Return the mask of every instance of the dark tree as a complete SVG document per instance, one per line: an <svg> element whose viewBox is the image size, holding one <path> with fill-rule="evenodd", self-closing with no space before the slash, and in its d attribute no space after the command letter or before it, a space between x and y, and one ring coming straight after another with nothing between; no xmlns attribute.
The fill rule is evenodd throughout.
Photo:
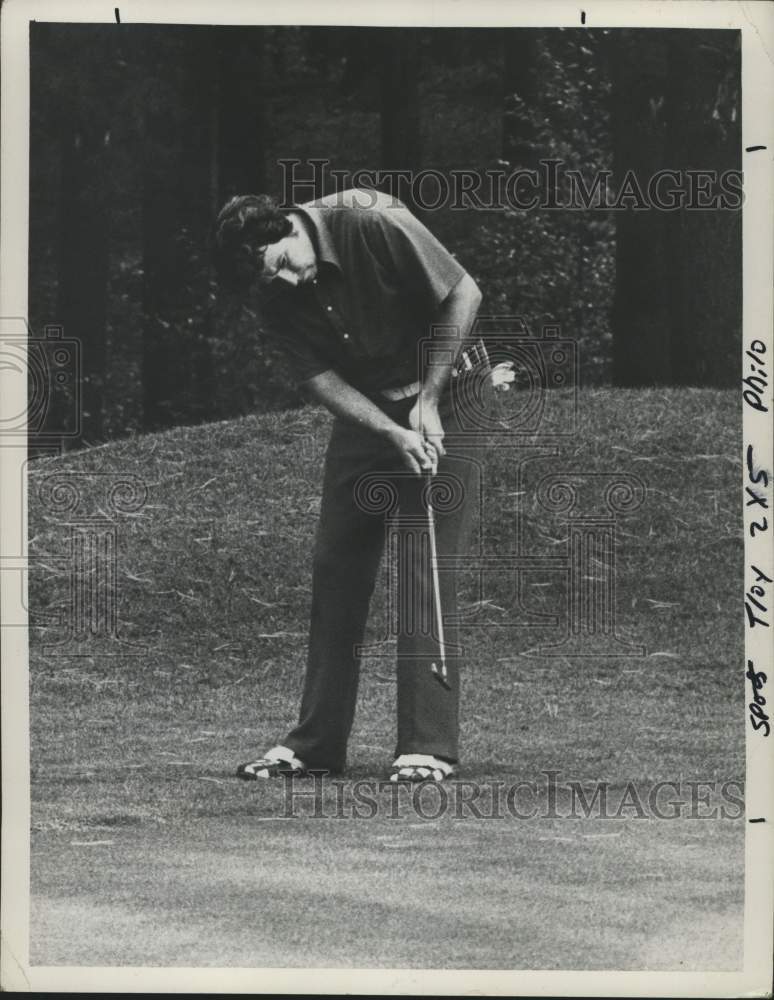
<svg viewBox="0 0 774 1000"><path fill-rule="evenodd" d="M735 209L681 209L666 216L666 258L669 276L672 383L733 386L740 375L742 274L741 210ZM696 185L691 197L711 201L725 195L719 178L724 172L741 170L740 40L738 31L675 31L669 33L667 88L665 100L667 163L691 178L690 171L702 171L687 182Z"/></svg>
<svg viewBox="0 0 774 1000"><path fill-rule="evenodd" d="M266 89L267 43L266 28L259 26L224 26L213 30L215 34L211 41L217 60L215 85L217 97L212 106L214 117L212 146L215 156L213 175L217 206L234 194L264 191L266 183L265 154L264 144L267 131L268 105Z"/></svg>
<svg viewBox="0 0 774 1000"><path fill-rule="evenodd" d="M174 326L174 307L179 294L183 269L178 236L181 219L181 117L175 102L163 98L178 81L174 79L164 80L163 70L169 63L171 54L161 37L154 34L147 39L156 54L159 79L151 80L143 125L142 232L143 284L142 377L144 427L149 430L173 424L175 406L183 392L185 380Z"/></svg>
<svg viewBox="0 0 774 1000"><path fill-rule="evenodd" d="M517 168L535 169L539 154L536 146L537 132L535 119L538 95L538 77L536 63L538 36L535 29L514 28L502 32L503 58L503 93L504 101L502 158Z"/></svg>
<svg viewBox="0 0 774 1000"><path fill-rule="evenodd" d="M350 26L341 29L341 43L343 55L343 68L340 84L341 93L350 98L357 93L370 97L370 83L379 73L382 48L382 29Z"/></svg>
<svg viewBox="0 0 774 1000"><path fill-rule="evenodd" d="M91 47L80 65L80 71L70 82L70 86L53 94L59 138L60 169L58 227L57 321L63 326L65 336L79 340L81 361L80 382L82 439L92 444L103 435L103 390L105 377L109 244L109 211L111 196L111 134L108 102L99 99L99 82L104 76L111 57L111 46L107 43Z"/></svg>
<svg viewBox="0 0 774 1000"><path fill-rule="evenodd" d="M181 36L149 35L149 42L158 54L159 77L152 81L144 118L142 208L143 296L142 378L145 428L152 429L197 419L206 411L211 388L209 371L208 244L217 198L214 177L216 163L213 129L216 118L217 51L210 45L206 30L192 29ZM165 75L166 58L176 69Z"/></svg>
<svg viewBox="0 0 774 1000"><path fill-rule="evenodd" d="M109 175L109 131L105 123L76 121L68 116L62 120L61 151L60 234L58 300L58 314L66 336L80 340L81 362L82 439L93 444L101 438L103 427L103 391L106 352L105 347L108 274L108 222L106 180Z"/></svg>
<svg viewBox="0 0 774 1000"><path fill-rule="evenodd" d="M387 170L419 171L421 162L420 123L420 33L414 28L386 28L379 32L381 78L381 168ZM410 181L403 179L391 191L415 211L417 207L412 199Z"/></svg>
<svg viewBox="0 0 774 1000"><path fill-rule="evenodd" d="M617 211L616 292L612 320L614 340L614 378L618 385L677 384L733 385L738 376L741 338L741 215L722 179L725 171L741 169L738 32L668 30L664 31L611 33L612 122L615 181L619 189L627 184L635 202L642 195L652 203L648 184L659 170L675 171L680 197L675 205Z"/></svg>
<svg viewBox="0 0 774 1000"><path fill-rule="evenodd" d="M613 345L613 375L616 385L629 386L667 384L671 381L671 332L669 318L668 269L665 254L665 214L655 210L634 210L638 189L647 192L649 178L664 166L663 94L665 71L665 38L661 31L631 33L627 31L611 32L608 49L612 82L611 107L614 183L619 191L625 183L634 193L628 207L616 212L616 284L612 311Z"/></svg>

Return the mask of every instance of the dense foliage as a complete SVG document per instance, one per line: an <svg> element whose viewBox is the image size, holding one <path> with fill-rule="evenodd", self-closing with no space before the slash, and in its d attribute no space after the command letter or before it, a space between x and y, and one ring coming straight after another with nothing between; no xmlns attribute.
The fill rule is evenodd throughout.
<svg viewBox="0 0 774 1000"><path fill-rule="evenodd" d="M34 333L55 322L83 343L85 442L178 423L193 423L295 405L301 400L283 358L264 338L253 302L234 300L215 286L208 247L212 220L224 198L237 191L264 189L281 195L285 171L279 161L324 159L342 175L401 162L414 169L506 174L548 159L562 164L552 193L560 206L569 199L567 169L580 171L589 185L600 171L614 170L612 92L625 86L610 52L638 51L640 33L578 30L399 29L35 24L32 30L30 320ZM613 336L625 343L630 316L615 314L617 214L605 208L452 207L449 203L421 217L475 277L484 292L483 314L522 317L535 337L548 322L578 343L582 382L603 385L613 378ZM655 41L637 79L647 109L662 100L669 81L665 32L648 32ZM738 106L738 96L728 84L732 38L697 72L711 100L701 114L714 120L720 83L726 105ZM716 295L732 304L720 371L736 371L740 290L739 275L710 271ZM651 279L647 257L637 264L656 301L673 301L663 280ZM739 117L731 115L726 147L738 146ZM336 185L328 172L309 193L329 193ZM673 380L667 368L644 381L657 384ZM707 369L706 384L722 383ZM694 271L708 270L699 257Z"/></svg>

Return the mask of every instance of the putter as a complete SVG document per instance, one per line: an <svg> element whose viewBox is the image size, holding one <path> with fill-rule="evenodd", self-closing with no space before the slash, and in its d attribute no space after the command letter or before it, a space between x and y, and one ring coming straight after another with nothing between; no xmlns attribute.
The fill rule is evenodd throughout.
<svg viewBox="0 0 774 1000"><path fill-rule="evenodd" d="M441 603L436 538L435 521L431 495L432 472L425 472L427 487L425 491L427 506L431 564L431 574L433 597L433 604L438 631L440 664L434 660L431 664L431 671L435 679L448 690L452 690L448 680L444 631Z"/></svg>

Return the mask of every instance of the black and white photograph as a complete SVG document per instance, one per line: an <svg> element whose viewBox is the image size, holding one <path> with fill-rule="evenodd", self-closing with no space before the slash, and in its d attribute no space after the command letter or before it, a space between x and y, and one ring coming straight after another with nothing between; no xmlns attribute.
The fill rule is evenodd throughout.
<svg viewBox="0 0 774 1000"><path fill-rule="evenodd" d="M774 546L772 427L774 5L767 3L414 3L274 8L268 3L7 3L2 10L2 236L0 306L3 707L3 990L595 996L771 996Z"/></svg>

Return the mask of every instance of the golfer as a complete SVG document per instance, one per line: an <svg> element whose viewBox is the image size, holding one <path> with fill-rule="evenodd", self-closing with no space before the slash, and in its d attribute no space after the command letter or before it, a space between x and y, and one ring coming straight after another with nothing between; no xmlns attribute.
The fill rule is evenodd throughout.
<svg viewBox="0 0 774 1000"><path fill-rule="evenodd" d="M389 515L415 533L417 523L427 525L430 476L455 484L457 501L431 511L438 559L459 554L468 530L472 463L462 448L444 448L445 430L455 428L449 388L455 359L475 320L482 295L472 278L418 219L394 197L371 190L355 189L283 209L265 195L234 196L221 210L215 228L216 261L221 279L256 292L262 327L277 339L289 356L298 384L336 416L325 460L321 507L313 555L311 617L306 673L298 724L275 746L237 768L238 777L251 780L303 774L310 770L343 771L346 765L347 744L355 714L361 647L385 539L385 509L368 501L369 490L395 497ZM457 612L454 573L445 566L436 577L436 597L426 545L398 545L397 746L390 777L394 781L442 781L456 774L458 760L459 658L454 622L419 628L434 606L446 620ZM439 342L425 364L421 345L435 330ZM443 676L439 676L439 634L446 637Z"/></svg>

